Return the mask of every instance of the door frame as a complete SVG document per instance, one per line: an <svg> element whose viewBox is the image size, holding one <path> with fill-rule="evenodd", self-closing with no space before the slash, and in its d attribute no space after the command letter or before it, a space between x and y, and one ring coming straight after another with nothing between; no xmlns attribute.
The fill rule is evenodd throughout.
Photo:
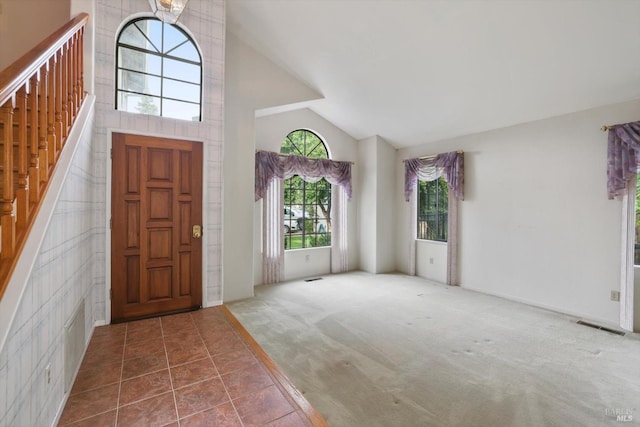
<svg viewBox="0 0 640 427"><path fill-rule="evenodd" d="M170 135L119 128L107 128L107 147L105 163L106 172L105 213L105 286L104 290L105 294L105 324L111 324L111 313L111 241L112 237L111 226L111 213L112 205L111 201L112 193L112 163L113 133L118 133L149 137L166 138L201 143L203 147L203 159L202 163L203 167L202 180L202 216L203 220L202 247L202 307L208 307L207 285L207 265L208 243L208 234L205 226L206 222L206 212L208 188L206 184L206 176L205 169L208 157L208 148L206 143L202 139L196 138L184 137L181 135Z"/></svg>

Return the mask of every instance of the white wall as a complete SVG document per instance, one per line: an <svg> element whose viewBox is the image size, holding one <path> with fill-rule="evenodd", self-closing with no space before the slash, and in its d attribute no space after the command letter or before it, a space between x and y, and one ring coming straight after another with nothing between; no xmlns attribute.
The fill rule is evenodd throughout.
<svg viewBox="0 0 640 427"><path fill-rule="evenodd" d="M87 344L92 332L95 319L104 315L94 303L97 267L103 263L103 258L94 250L101 229L96 222L101 205L97 197L99 193L95 172L98 168L92 155L97 142L91 137L95 114L93 99L85 99L86 118L82 115L70 134L62 159L71 155L76 141L77 147L65 176L65 160L61 160L54 174L40 212L25 246L25 250L2 301L6 304L14 279L21 275L22 294L15 307L2 307L3 316L10 310L16 309L6 340L0 351L0 426L51 426L64 403L64 324L70 320L81 301L85 300L85 337ZM51 382L47 383L44 375L46 366L50 367ZM22 268L23 263L29 264L27 268Z"/></svg>
<svg viewBox="0 0 640 427"><path fill-rule="evenodd" d="M256 149L279 152L282 142L291 131L298 129L308 129L319 135L326 143L331 159L342 161L351 161L355 163L352 167L352 175L353 197L348 203L348 252L349 269L355 269L359 265L357 245L357 201L358 187L354 181L359 167L357 149L357 142L347 134L309 109L305 108L291 111L257 118L255 123L256 141ZM304 277L326 274L330 273L330 248L312 248L285 251L285 280ZM262 226L261 221L261 201L255 203L254 222L256 226L254 234L254 284L262 284L261 243Z"/></svg>
<svg viewBox="0 0 640 427"><path fill-rule="evenodd" d="M7 67L24 54L70 20L70 0L58 0L54 1L48 0L0 0L0 71Z"/></svg>
<svg viewBox="0 0 640 427"><path fill-rule="evenodd" d="M446 283L447 273L447 243L434 241L422 240L416 240L416 275L427 279L441 283Z"/></svg>
<svg viewBox="0 0 640 427"><path fill-rule="evenodd" d="M634 332L640 332L640 266L635 266L634 269L634 313L633 328Z"/></svg>
<svg viewBox="0 0 640 427"><path fill-rule="evenodd" d="M259 204L254 202L254 172L256 143L255 116L256 110L320 98L319 94L278 67L265 57L230 33L227 33L226 55L225 110L225 124L224 179L225 183L224 210L224 302L253 297L254 276L255 264L260 262L256 254L256 248L261 248L254 209L259 210ZM254 234L259 241L254 243Z"/></svg>
<svg viewBox="0 0 640 427"><path fill-rule="evenodd" d="M359 191L358 225L359 229L360 268L365 271L373 273L384 273L396 270L396 261L394 257L395 225L395 209L392 201L395 200L395 150L382 138L377 136L358 141L358 163L362 166L358 169L357 180Z"/></svg>
<svg viewBox="0 0 640 427"><path fill-rule="evenodd" d="M395 233L395 208L393 202L397 190L395 186L395 179L396 167L395 160L396 150L381 137L377 137L377 142L376 146L377 150L376 169L377 190L376 225L377 246L376 253L376 273L384 273L396 271L394 242L396 238Z"/></svg>
<svg viewBox="0 0 640 427"><path fill-rule="evenodd" d="M460 205L459 215L460 235L460 284L464 287L616 325L619 319L619 303L610 301L610 291L619 289L620 261L621 201L608 200L606 190L606 165L607 135L599 130L601 125L635 121L640 117L640 101L633 101L463 137L398 151L397 160L460 149L465 150L465 200ZM397 265L406 272L407 238L401 232L407 225L407 206L399 190L395 199L398 213ZM398 170L396 188L403 188L403 171Z"/></svg>
<svg viewBox="0 0 640 427"><path fill-rule="evenodd" d="M99 265L98 279L103 292L96 292L96 303L102 306L103 315L98 320L110 321L110 301L105 300L106 289L110 284L110 253L108 249L111 237L107 227L110 209L110 170L112 166L108 155L111 144L110 136L112 131L157 136L183 138L202 142L204 154L203 193L203 306L218 304L222 301L222 160L223 128L225 16L224 0L194 0L189 3L177 24L191 36L200 49L203 63L202 72L202 122L195 122L117 111L114 105L115 83L115 42L117 34L123 24L134 17L152 16L148 0L129 0L115 4L109 0L96 0L94 13L101 18L95 20L96 59L95 64L96 115L95 138L97 142L94 153L100 166L96 174L100 184L101 214L99 220L101 224L101 244L98 250L105 261Z"/></svg>
<svg viewBox="0 0 640 427"><path fill-rule="evenodd" d="M372 273L376 273L377 235L376 229L377 219L377 194L376 164L377 152L376 147L378 138L374 136L363 140L358 141L358 162L360 166L358 170L358 174L355 175L359 190L358 211L359 249L360 269Z"/></svg>

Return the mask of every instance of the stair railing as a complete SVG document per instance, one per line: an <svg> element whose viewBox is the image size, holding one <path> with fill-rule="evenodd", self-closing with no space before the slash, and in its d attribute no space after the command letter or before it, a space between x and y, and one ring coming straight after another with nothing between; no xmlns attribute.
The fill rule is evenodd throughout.
<svg viewBox="0 0 640 427"><path fill-rule="evenodd" d="M25 241L68 135L85 97L83 75L84 28L89 19L87 13L81 13L55 32L0 73L0 299L3 294Z"/></svg>

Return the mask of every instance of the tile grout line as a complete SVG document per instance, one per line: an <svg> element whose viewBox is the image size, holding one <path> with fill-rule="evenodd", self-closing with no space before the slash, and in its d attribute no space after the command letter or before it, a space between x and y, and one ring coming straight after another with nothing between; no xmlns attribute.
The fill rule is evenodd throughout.
<svg viewBox="0 0 640 427"><path fill-rule="evenodd" d="M166 346L164 328L162 318L159 319L160 324L162 341L166 360L167 364L167 368L170 382L171 390L173 398L175 415L176 415L176 421L180 427L180 419L177 404L175 389L173 385L173 380L171 372L171 368L168 356L168 351Z"/></svg>
<svg viewBox="0 0 640 427"><path fill-rule="evenodd" d="M227 387L223 379L222 374L215 363L211 354L208 347L202 338L202 335L197 327L196 329L198 334L205 345L205 348L210 359L215 368L219 375L222 384L224 388L230 403L242 427L244 427L244 422L239 413L231 397Z"/></svg>
<svg viewBox="0 0 640 427"><path fill-rule="evenodd" d="M118 385L118 394L116 402L116 407L115 420L114 427L118 427L118 423L120 404L120 395L122 386L124 370L125 353L127 342L127 338L129 330L129 324L126 322L125 327L124 340L123 345L121 362L121 366L120 379Z"/></svg>
<svg viewBox="0 0 640 427"><path fill-rule="evenodd" d="M170 387L173 397L175 422L178 426L182 425L177 404L177 390L199 384L217 377L222 385L228 400L217 405L186 415L184 418L203 413L229 403L232 407L237 420L243 426L247 425L240 415L239 410L231 396L229 387L223 378L222 373L214 360L214 355L209 348L205 339L211 338L217 341L226 342L224 330L229 326L234 342L237 337L242 344L243 351L247 351L251 357L251 361L241 363L242 366L255 363L262 368L271 380L271 384L260 391L273 385L285 398L292 406L293 411L287 413L269 422L277 421L295 412L307 419L313 424L305 410L291 393L287 386L266 362L271 362L267 357L264 361L254 348L251 337L247 338L241 325L236 325L237 319L229 315L223 307L220 311L223 316L202 317L189 313L188 318L191 322L187 325L181 322L175 323L169 321L165 322L163 317L158 319L160 330L160 339L162 339L162 348L170 382ZM194 331L200 340L200 345L204 346L206 352L202 357L195 360L190 360L171 367L166 339L175 335L169 331L176 331L176 325L179 332L189 332L190 336ZM117 386L117 397L116 401L114 427L122 425L119 419L121 409L127 406L150 399L159 395L150 396L137 401L122 405L122 391L124 382L147 375L159 372L165 369L156 370L124 379L124 363L128 360L134 360L148 356L141 356L126 360L128 338L135 331L129 327L131 322L127 322L124 329L120 363L120 374ZM173 380L172 368L184 366L204 360L208 360L214 368L215 376L203 379L199 376L194 377L189 381L196 381L176 389L176 384ZM212 348L217 351L216 356L221 356L234 351L221 344L219 349L215 344ZM111 410L92 414L87 417L74 421L74 423L107 413ZM195 352L186 352L187 359L199 354L199 350ZM225 375L244 369L240 367L224 373ZM212 325L216 326L212 331L208 328ZM177 360L183 360L176 354ZM226 359L222 359L220 363L225 363ZM178 345L178 349L182 350L182 346ZM116 385L114 380L112 386ZM158 357L160 353L155 353Z"/></svg>

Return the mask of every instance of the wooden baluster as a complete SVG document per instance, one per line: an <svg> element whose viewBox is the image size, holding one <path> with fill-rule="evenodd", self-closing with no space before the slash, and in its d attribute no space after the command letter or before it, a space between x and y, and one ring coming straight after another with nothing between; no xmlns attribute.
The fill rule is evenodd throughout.
<svg viewBox="0 0 640 427"><path fill-rule="evenodd" d="M70 55L69 70L68 86L70 102L68 107L69 111L69 126L73 126L77 112L77 107L78 103L77 98L77 90L76 77L77 69L76 65L77 55L77 34L74 34L70 40L70 47L69 51Z"/></svg>
<svg viewBox="0 0 640 427"><path fill-rule="evenodd" d="M69 95L69 50L68 52L69 42L66 42L60 50L61 53L59 66L61 71L58 83L59 84L60 104L60 136L58 140L58 145L57 149L60 150L66 139L68 133L69 119L69 113L68 106L70 102Z"/></svg>
<svg viewBox="0 0 640 427"><path fill-rule="evenodd" d="M13 112L15 104L15 96L0 107L0 120L3 124L3 145L2 149L3 159L2 163L4 168L2 178L3 184L2 195L0 195L0 225L2 233L1 240L1 253L0 255L2 259L10 259L14 255L16 239L15 220L15 216L13 206L14 195L13 172Z"/></svg>
<svg viewBox="0 0 640 427"><path fill-rule="evenodd" d="M79 84L78 90L80 101L78 107L83 100L85 96L84 91L84 75L83 71L84 69L84 26L79 31L79 44L78 51L79 49L78 62L78 68L79 72L78 81L78 86Z"/></svg>
<svg viewBox="0 0 640 427"><path fill-rule="evenodd" d="M71 118L73 111L70 106L73 104L73 88L71 84L71 61L72 57L71 52L71 40L69 40L62 49L62 137L62 144L64 144L66 140L72 123Z"/></svg>
<svg viewBox="0 0 640 427"><path fill-rule="evenodd" d="M0 272L0 299L10 277L7 273L19 255L18 248L22 246L29 226L33 220L56 162L84 99L83 62L83 42L84 27L88 19L88 14L80 14L10 66L0 72L2 100L0 106Z"/></svg>
<svg viewBox="0 0 640 427"><path fill-rule="evenodd" d="M74 63L74 78L73 82L74 86L75 104L75 116L77 116L81 103L80 81L81 59L81 54L80 50L81 42L81 37L79 31L75 36L75 40L74 44L75 48L74 55L75 60Z"/></svg>
<svg viewBox="0 0 640 427"><path fill-rule="evenodd" d="M29 86L26 82L25 85L18 90L16 97L16 106L15 117L18 122L18 143L17 168L18 174L17 178L16 199L16 218L17 226L20 230L26 228L29 217L29 187L28 164L27 133L28 113L27 109L29 94Z"/></svg>
<svg viewBox="0 0 640 427"><path fill-rule="evenodd" d="M66 134L65 119L63 118L66 113L66 96L67 96L64 82L66 78L66 72L65 68L66 56L64 50L65 43L61 49L60 48L56 54L56 75L54 91L55 95L55 132L56 136L54 148L55 152L54 163L59 156Z"/></svg>
<svg viewBox="0 0 640 427"><path fill-rule="evenodd" d="M49 72L49 60L41 69L41 78L39 82L39 124L38 128L39 138L38 146L39 156L40 182L47 182L49 178L49 174L48 133L49 129L48 122L49 115L48 88L50 79Z"/></svg>
<svg viewBox="0 0 640 427"><path fill-rule="evenodd" d="M59 75L58 61L57 55L54 54L49 61L50 65L47 86L47 134L48 156L48 165L51 169L55 163L56 155L56 91L56 75Z"/></svg>
<svg viewBox="0 0 640 427"><path fill-rule="evenodd" d="M29 122L31 130L29 136L29 189L30 187L29 195L30 203L36 203L40 198L40 188L39 181L40 177L39 164L39 155L38 151L39 145L39 95L39 90L40 72L38 71L29 80L30 87L29 106Z"/></svg>

